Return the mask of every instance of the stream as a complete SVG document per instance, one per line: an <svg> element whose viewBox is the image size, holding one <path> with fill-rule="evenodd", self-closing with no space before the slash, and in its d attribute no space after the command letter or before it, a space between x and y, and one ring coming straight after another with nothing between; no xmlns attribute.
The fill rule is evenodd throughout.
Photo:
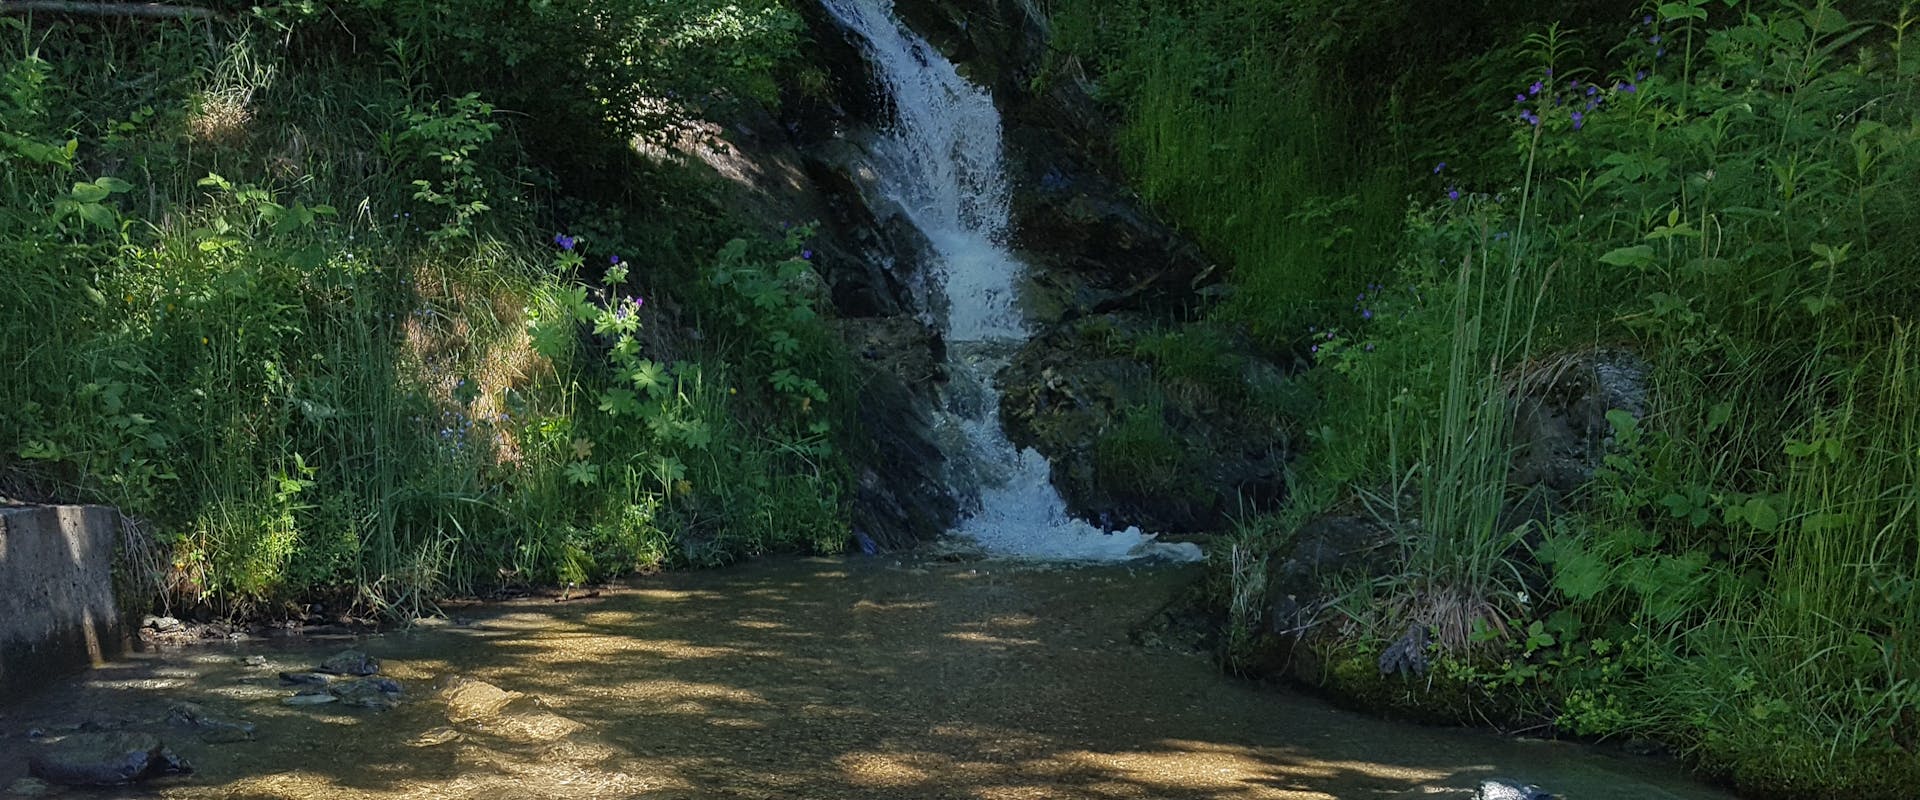
<svg viewBox="0 0 1920 800"><path fill-rule="evenodd" d="M1467 798L1481 779L1503 775L1535 783L1573 800L1725 797L1680 780L1672 765L1569 745L1383 722L1224 676L1207 657L1178 646L1134 644L1133 632L1199 575L1197 566L1055 568L1029 562L868 559L775 560L724 571L663 575L571 603L539 598L449 610L455 622L357 640L299 640L200 646L136 654L0 710L0 790L23 774L29 729L56 735L82 725L154 732L197 768L195 774L163 778L138 789L68 796L194 798L1088 798ZM288 705L277 671L306 669L349 645L374 655L407 692L392 711ZM163 721L181 700L258 725L256 740L211 745ZM488 713L442 691L472 678L524 696Z"/></svg>
<svg viewBox="0 0 1920 800"><path fill-rule="evenodd" d="M301 638L143 651L58 684L36 697L0 708L0 792L25 776L27 756L77 732L153 733L196 768L192 774L74 796L194 798L1077 798L1468 798L1483 779L1509 776L1581 800L1722 797L1678 778L1670 764L1616 757L1582 747L1380 722L1223 676L1204 652L1137 632L1200 577L1196 544L1159 542L1137 529L1110 532L1069 516L1041 455L1012 446L1001 427L995 377L1031 334L1019 300L1024 268L1009 248L1001 121L991 98L894 17L886 0L822 0L868 56L894 117L866 148L878 192L928 238L934 281L923 301L950 354L941 433L966 514L955 532L999 559L954 562L931 556L769 561L726 571L655 576L570 603L543 599L450 608L450 620L360 640ZM405 690L391 710L286 704L295 691L278 674L305 671L347 646L371 653ZM181 702L258 728L253 738L216 744L167 720Z"/></svg>

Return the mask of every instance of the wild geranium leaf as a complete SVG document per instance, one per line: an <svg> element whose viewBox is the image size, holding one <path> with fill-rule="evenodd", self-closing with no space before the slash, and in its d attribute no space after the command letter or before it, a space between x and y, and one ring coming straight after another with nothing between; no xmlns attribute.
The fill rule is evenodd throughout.
<svg viewBox="0 0 1920 800"><path fill-rule="evenodd" d="M588 486L593 484L597 481L599 469L598 465L582 461L568 463L565 469L565 474L569 482L582 486Z"/></svg>
<svg viewBox="0 0 1920 800"><path fill-rule="evenodd" d="M657 397L668 388L668 375L662 366L650 360L643 360L634 365L628 376L636 389L647 391L651 395Z"/></svg>

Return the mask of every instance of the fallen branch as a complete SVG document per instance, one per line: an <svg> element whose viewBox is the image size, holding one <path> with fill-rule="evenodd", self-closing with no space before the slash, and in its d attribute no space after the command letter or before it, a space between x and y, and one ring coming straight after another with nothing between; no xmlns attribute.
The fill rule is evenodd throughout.
<svg viewBox="0 0 1920 800"><path fill-rule="evenodd" d="M214 16L217 12L207 8L191 6L179 6L155 3L76 2L69 0L0 0L0 14L17 14L35 12L62 14L156 18L204 18Z"/></svg>

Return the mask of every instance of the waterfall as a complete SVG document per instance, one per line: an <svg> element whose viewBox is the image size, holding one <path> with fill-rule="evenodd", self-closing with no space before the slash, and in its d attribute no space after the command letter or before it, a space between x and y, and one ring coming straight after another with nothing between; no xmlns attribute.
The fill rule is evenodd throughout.
<svg viewBox="0 0 1920 800"><path fill-rule="evenodd" d="M1112 561L1150 556L1191 561L1201 555L1196 545L1158 543L1135 528L1111 534L1071 517L1050 479L1048 462L1035 451L1016 448L1003 434L994 379L1031 335L1020 307L1018 282L1025 268L1008 247L1009 191L1004 172L1002 120L988 92L964 79L950 61L894 17L891 0L822 0L824 7L860 41L890 102L891 118L868 150L878 190L930 241L935 297L928 298L948 345L948 382L941 422L954 488L963 500L965 516L954 533L1002 556L1075 561Z"/></svg>

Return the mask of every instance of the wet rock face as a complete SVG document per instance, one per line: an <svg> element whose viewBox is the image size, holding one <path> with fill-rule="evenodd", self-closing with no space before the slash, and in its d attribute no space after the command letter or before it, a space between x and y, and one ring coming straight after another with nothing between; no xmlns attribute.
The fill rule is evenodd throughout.
<svg viewBox="0 0 1920 800"><path fill-rule="evenodd" d="M116 786L170 774L190 773L193 767L168 750L157 737L138 733L76 733L44 746L29 755L29 771L36 778L55 784L70 786Z"/></svg>
<svg viewBox="0 0 1920 800"><path fill-rule="evenodd" d="M1053 479L1073 513L1115 529L1131 526L1162 533L1187 533L1224 529L1233 513L1278 505L1284 494L1283 475L1288 449L1284 430L1253 410L1249 386L1269 376L1262 360L1242 343L1226 339L1204 381L1171 374L1131 351L1137 338L1153 335L1154 327L1136 316L1108 314L1061 326L1031 342L1001 376L1002 417L1012 441L1049 456Z"/></svg>
<svg viewBox="0 0 1920 800"><path fill-rule="evenodd" d="M1120 178L1109 147L1113 124L1082 84L1065 77L1039 81L1047 52L1048 26L1027 0L896 0L895 14L957 64L963 74L992 91L1005 125L1007 174L1012 194L1012 247L1028 265L1024 307L1039 335L1001 379L1009 438L1046 456L1071 513L1114 529L1134 525L1163 533L1221 529L1230 513L1269 507L1281 496L1279 473L1286 449L1275 429L1216 404L1173 402L1155 436L1155 459L1131 459L1100 436L1156 400L1148 365L1127 352L1090 353L1074 344L1081 321L1123 312L1126 327L1142 329L1205 308L1203 292L1220 274L1200 249L1145 211ZM856 460L855 538L889 548L933 537L951 528L957 513L930 414L942 383L943 344L925 322L943 313L926 269L927 242L876 189L862 142L888 125L891 109L856 41L814 4L802 4L829 86L791 94L783 104L783 123L812 193L808 201L823 224L820 266L861 367L858 412L867 440Z"/></svg>

